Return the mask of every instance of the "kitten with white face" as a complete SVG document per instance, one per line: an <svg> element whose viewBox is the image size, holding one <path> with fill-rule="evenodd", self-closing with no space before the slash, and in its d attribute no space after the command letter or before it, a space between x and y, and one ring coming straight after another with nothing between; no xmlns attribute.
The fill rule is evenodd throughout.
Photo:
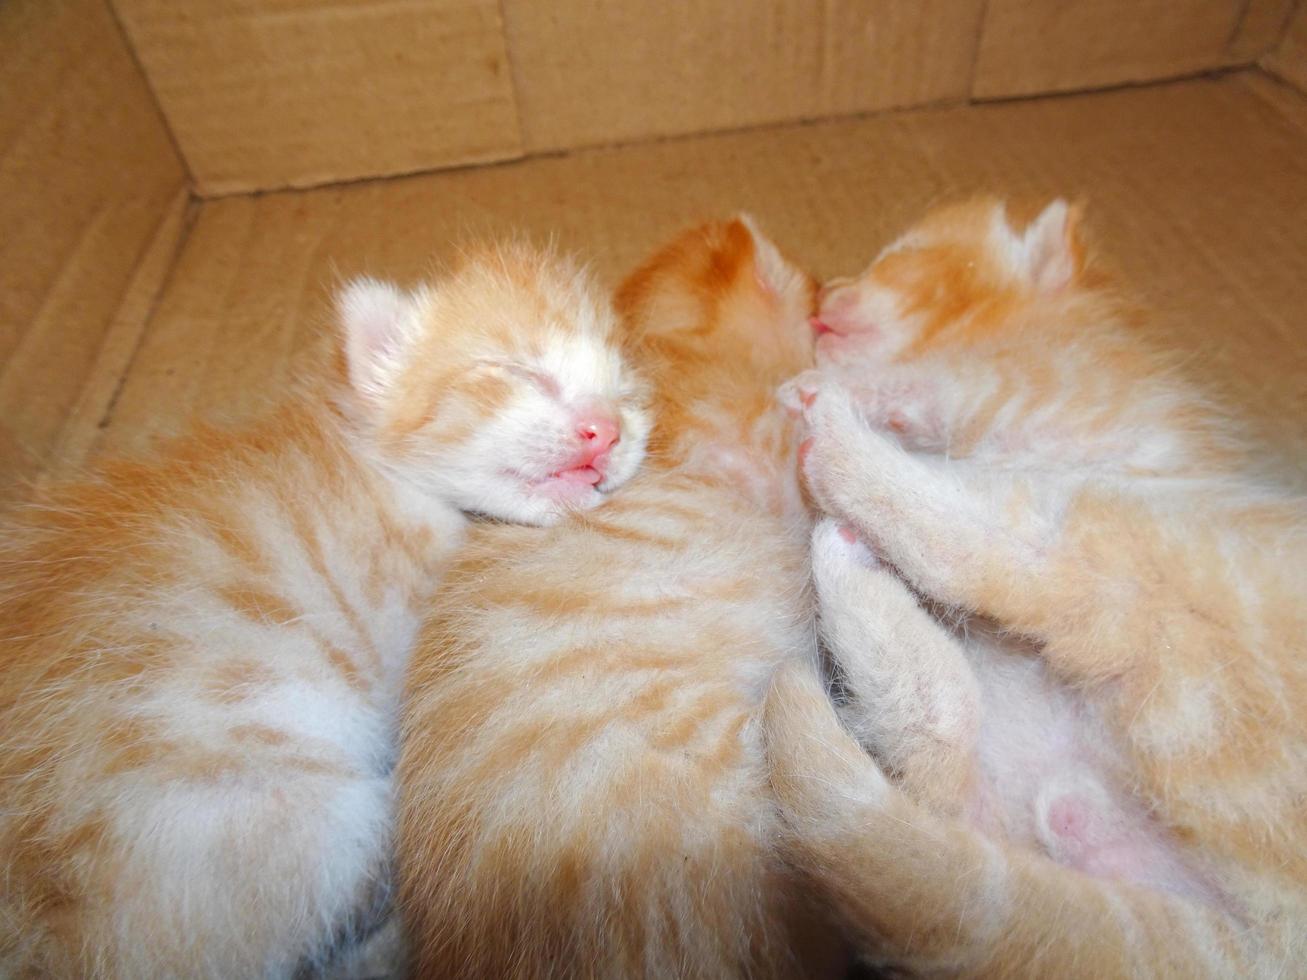
<svg viewBox="0 0 1307 980"><path fill-rule="evenodd" d="M411 292L365 279L339 296L340 342L333 367L264 420L234 433L200 429L148 461L107 464L77 483L56 486L6 520L0 541L0 974L105 977L286 977L329 960L334 945L365 929L387 893L397 704L414 634L467 522L461 510L537 525L597 506L639 467L649 426L642 385L622 362L613 313L579 269L566 259L519 243L473 250L438 280Z"/></svg>
<svg viewBox="0 0 1307 980"><path fill-rule="evenodd" d="M346 355L364 445L406 488L421 496L451 502L462 510L522 523L552 524L568 511L590 509L638 468L648 428L642 384L623 364L610 307L596 301L581 269L516 247L501 246L493 258L467 261L455 277L408 292L370 279L355 282L340 295L341 314L349 326Z"/></svg>

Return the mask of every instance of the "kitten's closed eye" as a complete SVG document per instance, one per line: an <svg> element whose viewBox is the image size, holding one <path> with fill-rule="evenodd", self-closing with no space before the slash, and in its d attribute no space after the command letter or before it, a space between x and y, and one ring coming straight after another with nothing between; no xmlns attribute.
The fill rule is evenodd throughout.
<svg viewBox="0 0 1307 980"><path fill-rule="evenodd" d="M370 283L365 294L387 300L363 305L352 300L360 289L347 289L340 305L347 335L367 340L347 345L358 410L377 430L392 465L419 491L448 500L465 510L516 522L553 523L569 511L593 507L634 473L642 460L649 424L641 386L622 358L612 308L567 258L520 245L504 246L490 256L474 257L445 279L412 293Z"/></svg>
<svg viewBox="0 0 1307 980"><path fill-rule="evenodd" d="M507 374L529 382L537 387L546 394L556 398L560 396L562 390L558 379L548 372L528 365L506 362L489 362Z"/></svg>

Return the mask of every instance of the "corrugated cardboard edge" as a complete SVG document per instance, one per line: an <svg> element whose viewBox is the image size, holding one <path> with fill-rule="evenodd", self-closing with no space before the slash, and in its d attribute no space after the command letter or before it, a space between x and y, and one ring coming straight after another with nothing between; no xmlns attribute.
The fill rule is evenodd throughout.
<svg viewBox="0 0 1307 980"><path fill-rule="evenodd" d="M98 350L94 370L63 427L48 462L35 481L37 485L66 476L84 463L100 437L102 424L107 417L143 337L153 309L167 283L195 215L196 206L188 192L181 189L169 204L138 262Z"/></svg>
<svg viewBox="0 0 1307 980"><path fill-rule="evenodd" d="M1261 64L1266 69L1303 92L1307 94L1307 4L1300 0L1296 12L1290 19L1282 40L1277 47L1263 58Z"/></svg>

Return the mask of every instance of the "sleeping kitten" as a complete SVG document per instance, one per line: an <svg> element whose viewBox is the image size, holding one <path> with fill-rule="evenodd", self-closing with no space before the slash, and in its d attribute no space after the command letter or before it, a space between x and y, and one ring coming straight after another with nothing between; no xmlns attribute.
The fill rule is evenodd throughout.
<svg viewBox="0 0 1307 980"><path fill-rule="evenodd" d="M403 725L398 838L400 905L414 947L418 976L429 977L790 977L800 968L790 949L803 912L794 881L774 855L775 824L758 725L763 698L776 665L816 655L805 560L808 523L795 472L796 422L774 400L775 385L811 361L811 283L745 221L694 229L659 252L623 285L618 301L632 334L632 359L653 376L656 420L647 469L599 514L548 529L480 528L447 579L438 617L426 626L415 654Z"/></svg>
<svg viewBox="0 0 1307 980"><path fill-rule="evenodd" d="M811 868L868 953L898 966L987 976L1277 976L1300 971L1307 951L1307 509L1302 500L1253 476L1234 448L1230 423L1137 334L1135 317L1085 255L1075 210L1055 201L1021 234L1011 228L1000 205L981 200L935 213L884 252L860 279L828 285L817 318L819 371L797 379L789 396L807 415L813 439L804 464L808 487L830 520L815 530L813 555L823 638L839 663L850 694L844 714L897 789L839 728L811 673L780 678L768 714L776 788L788 811L797 861ZM953 628L920 605L910 588L939 607L982 616Z"/></svg>
<svg viewBox="0 0 1307 980"><path fill-rule="evenodd" d="M403 674L424 605L463 534L462 510L539 525L594 506L637 469L648 427L640 390L614 346L614 316L571 262L522 244L473 251L441 280L410 293L367 279L352 284L338 297L342 333L335 373L258 425L233 433L201 430L152 462L112 463L80 483L56 487L3 525L0 561L0 974L102 977L284 977L321 964L335 939L366 927L368 906L384 906L390 839L395 718Z"/></svg>

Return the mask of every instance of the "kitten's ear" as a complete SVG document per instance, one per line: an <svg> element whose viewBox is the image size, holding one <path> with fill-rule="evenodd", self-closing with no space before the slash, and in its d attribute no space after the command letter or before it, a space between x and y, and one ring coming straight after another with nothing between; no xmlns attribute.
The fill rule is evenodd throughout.
<svg viewBox="0 0 1307 980"><path fill-rule="evenodd" d="M1034 287L1041 292L1051 293L1060 291L1073 283L1083 269L1084 251L1079 235L1082 206L1069 204L1060 198L1050 203L1029 226L1021 237L1021 252L1026 274Z"/></svg>
<svg viewBox="0 0 1307 980"><path fill-rule="evenodd" d="M369 278L360 278L350 282L337 293L336 305L343 336L344 349L350 385L362 395L373 398L385 393L402 363L402 355L413 326L414 304L411 295L392 284Z"/></svg>
<svg viewBox="0 0 1307 980"><path fill-rule="evenodd" d="M754 246L754 265L760 283L766 291L776 295L784 295L805 283L807 276L784 257L776 246L761 230L751 215L743 212L737 215L737 219L750 235Z"/></svg>

